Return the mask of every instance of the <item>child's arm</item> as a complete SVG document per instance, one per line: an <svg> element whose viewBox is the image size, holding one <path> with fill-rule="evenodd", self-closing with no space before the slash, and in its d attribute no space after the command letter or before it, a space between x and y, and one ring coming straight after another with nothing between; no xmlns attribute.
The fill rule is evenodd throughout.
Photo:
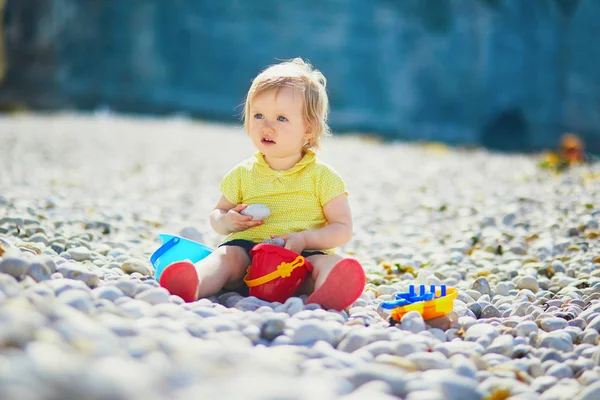
<svg viewBox="0 0 600 400"><path fill-rule="evenodd" d="M221 198L210 215L210 222L213 229L218 233L224 235L228 235L231 233L245 230L255 226L262 225L264 221L258 220L253 220L251 216L242 215L239 213L247 207L247 205L243 204L236 205L230 202L225 196L221 196Z"/></svg>
<svg viewBox="0 0 600 400"><path fill-rule="evenodd" d="M329 224L322 228L310 231L306 231L284 235L272 236L273 237L280 237L286 240L286 248L299 253L305 249L316 250L331 249L342 245L348 242L351 238L353 229L351 212L347 194L341 194L327 202L323 207L323 212Z"/></svg>

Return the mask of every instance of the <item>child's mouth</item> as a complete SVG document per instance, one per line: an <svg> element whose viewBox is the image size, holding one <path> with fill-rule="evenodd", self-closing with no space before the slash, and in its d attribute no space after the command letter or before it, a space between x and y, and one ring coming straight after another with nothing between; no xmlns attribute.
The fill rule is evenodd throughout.
<svg viewBox="0 0 600 400"><path fill-rule="evenodd" d="M276 142L269 138L262 138L261 142L266 145L272 145L276 144Z"/></svg>

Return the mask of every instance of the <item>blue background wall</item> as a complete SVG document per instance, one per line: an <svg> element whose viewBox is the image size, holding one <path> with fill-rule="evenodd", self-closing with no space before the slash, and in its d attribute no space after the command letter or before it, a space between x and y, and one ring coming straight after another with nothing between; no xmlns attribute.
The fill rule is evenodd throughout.
<svg viewBox="0 0 600 400"><path fill-rule="evenodd" d="M442 141L453 144L479 144L503 150L534 150L554 146L565 131L579 132L592 152L600 152L600 21L600 2L593 0L261 0L7 0L4 16L7 72L0 84L0 104L47 109L93 109L107 107L115 110L144 113L179 113L225 121L237 120L249 81L266 65L298 55L308 59L327 76L332 107L331 124L336 132L346 131L378 133L390 138Z"/></svg>

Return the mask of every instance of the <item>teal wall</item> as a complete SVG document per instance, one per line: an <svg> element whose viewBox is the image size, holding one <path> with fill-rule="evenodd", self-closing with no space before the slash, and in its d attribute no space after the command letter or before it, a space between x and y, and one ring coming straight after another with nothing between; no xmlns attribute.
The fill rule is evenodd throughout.
<svg viewBox="0 0 600 400"><path fill-rule="evenodd" d="M47 109L71 108L88 110L108 107L115 110L142 113L178 113L224 121L236 121L246 91L253 76L266 65L299 55L312 61L328 78L332 105L331 124L335 131L358 131L381 134L389 138L443 141L452 144L481 144L503 150L535 150L554 145L564 131L580 132L593 152L600 152L600 22L600 1L593 0L257 0L8 0L4 17L7 73L0 87L0 103Z"/></svg>

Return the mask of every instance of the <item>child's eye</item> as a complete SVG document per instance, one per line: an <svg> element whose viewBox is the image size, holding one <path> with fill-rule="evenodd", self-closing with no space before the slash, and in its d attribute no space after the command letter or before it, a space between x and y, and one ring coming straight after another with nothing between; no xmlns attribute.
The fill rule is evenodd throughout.
<svg viewBox="0 0 600 400"><path fill-rule="evenodd" d="M286 117L282 116L279 116L277 119L279 120L277 121L284 122L288 121Z"/></svg>
<svg viewBox="0 0 600 400"><path fill-rule="evenodd" d="M262 114L258 113L254 115L255 119L263 119L264 117Z"/></svg>

